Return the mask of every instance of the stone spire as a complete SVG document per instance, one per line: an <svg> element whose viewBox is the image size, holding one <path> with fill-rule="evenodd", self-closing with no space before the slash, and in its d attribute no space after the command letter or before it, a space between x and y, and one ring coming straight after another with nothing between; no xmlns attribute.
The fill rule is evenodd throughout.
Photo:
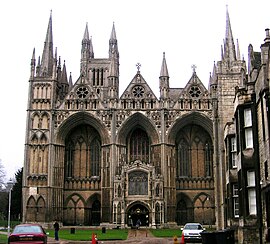
<svg viewBox="0 0 270 244"><path fill-rule="evenodd" d="M167 66L166 62L165 53L164 51L163 54L163 59L160 73L160 77L169 77Z"/></svg>
<svg viewBox="0 0 270 244"><path fill-rule="evenodd" d="M163 52L163 58L161 68L159 80L160 96L161 99L165 99L169 98L169 75L167 65L166 63L165 52Z"/></svg>
<svg viewBox="0 0 270 244"><path fill-rule="evenodd" d="M72 75L70 71L69 82L69 90L71 90L73 86L72 77Z"/></svg>
<svg viewBox="0 0 270 244"><path fill-rule="evenodd" d="M34 78L35 68L36 64L35 53L35 47L33 50L31 61L31 72L30 77L31 79Z"/></svg>
<svg viewBox="0 0 270 244"><path fill-rule="evenodd" d="M117 41L115 27L114 22L113 25L110 38L109 43L109 58L115 57L113 58L119 58L119 55Z"/></svg>
<svg viewBox="0 0 270 244"><path fill-rule="evenodd" d="M81 56L81 60L87 60L91 58L94 58L94 54L93 50L92 39L89 38L88 23L86 23L86 25L84 35L82 41Z"/></svg>
<svg viewBox="0 0 270 244"><path fill-rule="evenodd" d="M53 53L53 44L52 25L52 13L51 11L50 16L47 31L45 40L43 52L42 56L40 69L39 74L41 76L51 76L52 74L54 62Z"/></svg>
<svg viewBox="0 0 270 244"><path fill-rule="evenodd" d="M232 31L230 21L228 9L228 7L227 6L226 13L226 30L224 44L224 49L223 60L231 61L235 61L236 59L236 53L235 48Z"/></svg>

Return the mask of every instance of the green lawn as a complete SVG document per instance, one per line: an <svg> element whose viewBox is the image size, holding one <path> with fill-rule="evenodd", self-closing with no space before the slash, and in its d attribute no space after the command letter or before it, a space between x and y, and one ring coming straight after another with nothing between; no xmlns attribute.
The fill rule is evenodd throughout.
<svg viewBox="0 0 270 244"><path fill-rule="evenodd" d="M75 233L71 234L70 228L61 228L59 232L59 238L65 240L90 241L92 237L92 233L98 234L97 235L98 239L101 240L126 240L128 235L128 229L106 229L106 233L102 233L102 229L93 229L81 228L77 227L79 228L75 228ZM180 228L178 229L150 229L151 233L156 237L169 238L173 238L174 236L181 237L181 232ZM7 243L7 236L5 235L0 235L0 243ZM54 237L54 230L50 229L46 229L46 233L49 233L49 237Z"/></svg>
<svg viewBox="0 0 270 244"><path fill-rule="evenodd" d="M106 229L106 233L102 233L102 229L85 229L75 228L75 233L73 234L70 233L70 228L61 228L59 232L59 238L65 240L71 240L86 241L91 240L92 236L92 232L93 233L97 234L98 239L101 240L126 240L128 235L128 230L126 229ZM50 237L54 237L54 230L46 230Z"/></svg>
<svg viewBox="0 0 270 244"><path fill-rule="evenodd" d="M1 234L0 235L0 243L7 243L7 235Z"/></svg>

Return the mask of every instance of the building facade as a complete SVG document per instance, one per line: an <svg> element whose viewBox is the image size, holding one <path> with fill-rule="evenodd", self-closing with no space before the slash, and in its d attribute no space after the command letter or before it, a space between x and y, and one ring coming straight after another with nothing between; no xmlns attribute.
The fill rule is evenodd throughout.
<svg viewBox="0 0 270 244"><path fill-rule="evenodd" d="M194 221L216 226L220 229L230 226L238 230L240 237L248 228L244 220L248 213L241 213L242 204L247 204L248 195L240 196L240 180L244 185L243 169L246 164L238 149L243 131L235 121L242 121L238 116L240 110L244 87L249 93L259 89L259 97L250 95L253 104L251 114L254 115L256 110L259 119L264 109L263 121L258 125L256 116L252 120L253 124L246 126L260 132L253 137L254 153L246 152L251 157L249 170L254 168L256 183L251 188L263 187L262 195L256 194L258 207L262 196L265 202L257 213L262 213L266 220L269 215L268 171L258 166L259 161L268 167L269 149L269 123L268 102L268 46L265 44L263 57L265 61L264 72L258 70L256 59L249 61L248 76L245 61L240 58L239 46L234 44L228 10L226 16L226 32L220 60L214 65L207 89L198 77L194 66L190 79L183 88L171 88L165 52L161 58L161 66L159 78L159 98L155 95L141 73L139 63L133 78L122 94L119 94L119 52L115 28L113 24L108 46L109 54L107 58L95 58L93 45L86 26L81 45L80 75L73 85L71 76L67 77L66 66L57 55L53 48L52 27L52 16L50 16L42 56L36 60L35 49L33 52L30 71L23 187L23 217L25 222L51 223L56 219L66 225L110 226L129 227L134 225L139 218L143 226L154 228L161 227L173 227ZM255 77L265 84L256 86ZM265 146L257 144L258 140L263 140ZM251 51L250 56L255 57Z"/></svg>
<svg viewBox="0 0 270 244"><path fill-rule="evenodd" d="M236 88L235 99L234 119L226 124L224 137L226 146L226 187L227 191L226 195L227 203L227 225L238 229L238 236L240 243L253 243L255 239L260 243L265 243L267 238L269 242L270 211L269 190L270 185L269 178L269 97L270 59L269 52L270 42L269 29L266 29L266 36L260 52L255 52L251 43L248 48L248 68L246 76Z"/></svg>

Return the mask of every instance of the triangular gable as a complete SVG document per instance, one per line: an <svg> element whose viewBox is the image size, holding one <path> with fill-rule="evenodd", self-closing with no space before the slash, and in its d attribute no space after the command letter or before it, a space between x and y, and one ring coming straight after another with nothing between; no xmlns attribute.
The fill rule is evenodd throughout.
<svg viewBox="0 0 270 244"><path fill-rule="evenodd" d="M87 80L84 76L81 75L75 83L72 88L68 93L63 101L59 107L64 109L65 104L67 100L74 101L92 101L90 100L94 101L98 100L101 107L101 108L105 108L104 107L102 100L101 101L100 97L95 90Z"/></svg>
<svg viewBox="0 0 270 244"><path fill-rule="evenodd" d="M184 97L183 96L186 98L188 97L192 99L198 99L202 97L208 97L209 95L208 91L197 75L195 71L194 71L190 79L186 85L183 89L180 94L180 97Z"/></svg>
<svg viewBox="0 0 270 244"><path fill-rule="evenodd" d="M139 70L132 80L123 93L120 98L121 99L148 99L157 100L157 98L154 93L149 86L143 77L140 73L140 71Z"/></svg>

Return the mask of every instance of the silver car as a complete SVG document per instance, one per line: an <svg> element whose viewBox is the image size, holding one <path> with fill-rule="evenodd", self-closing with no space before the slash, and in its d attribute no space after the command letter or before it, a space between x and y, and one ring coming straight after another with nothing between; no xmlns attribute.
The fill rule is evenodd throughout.
<svg viewBox="0 0 270 244"><path fill-rule="evenodd" d="M185 228L181 228L182 232L184 235L185 242L201 242L202 240L201 236L201 232L205 230L205 228L199 223L186 223L184 227Z"/></svg>

